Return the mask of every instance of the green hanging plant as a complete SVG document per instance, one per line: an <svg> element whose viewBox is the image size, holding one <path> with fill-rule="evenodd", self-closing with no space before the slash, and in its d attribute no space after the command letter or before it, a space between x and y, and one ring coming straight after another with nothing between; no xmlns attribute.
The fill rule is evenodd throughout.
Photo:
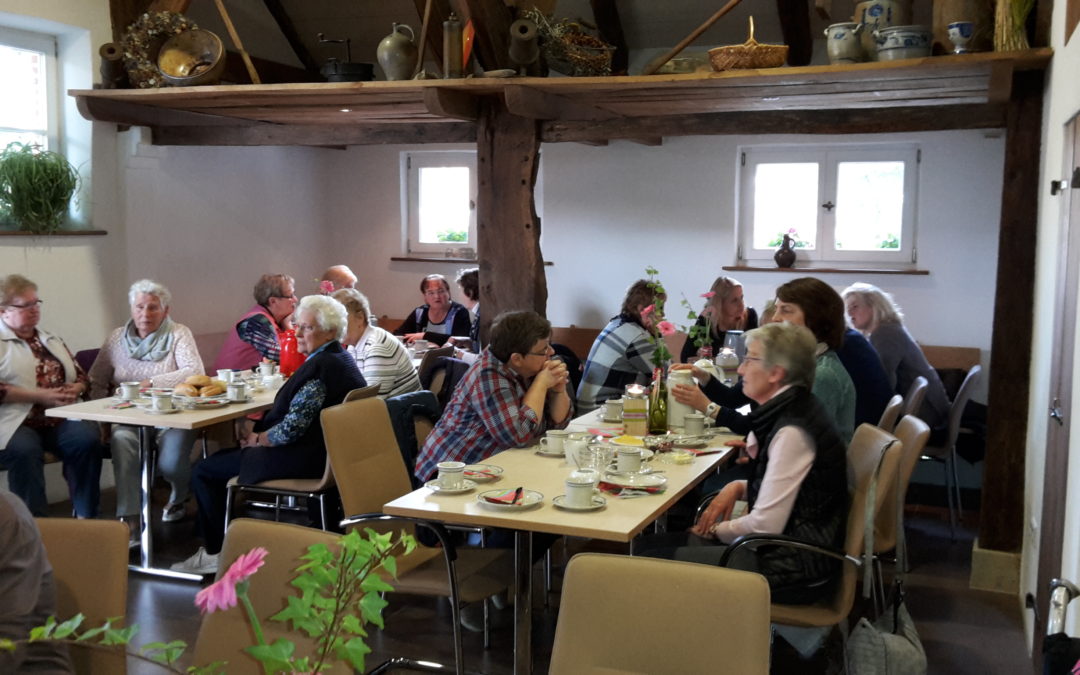
<svg viewBox="0 0 1080 675"><path fill-rule="evenodd" d="M42 150L38 145L12 142L0 154L0 222L10 223L22 230L45 234L54 232L62 227L66 218L70 202L80 183L80 178L77 172L64 156L54 152Z"/></svg>

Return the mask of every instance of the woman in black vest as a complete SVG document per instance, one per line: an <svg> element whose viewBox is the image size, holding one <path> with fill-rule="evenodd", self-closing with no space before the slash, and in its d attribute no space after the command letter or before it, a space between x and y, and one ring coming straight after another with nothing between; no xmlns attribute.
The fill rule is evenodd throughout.
<svg viewBox="0 0 1080 675"><path fill-rule="evenodd" d="M353 358L339 343L347 327L347 311L341 303L328 296L314 295L303 297L294 316L299 351L307 355L306 361L296 370L277 394L272 407L241 442L241 447L217 453L195 465L192 477L192 489L198 503L198 521L205 543L191 558L172 566L173 570L198 574L214 574L223 541L227 482L237 475L240 483L249 484L282 478L315 478L321 476L325 468L326 451L319 417L322 409L341 403L348 392L367 385Z"/></svg>
<svg viewBox="0 0 1080 675"><path fill-rule="evenodd" d="M679 540L656 541L663 547L652 555L708 563L717 563L726 545L743 535L754 533L783 534L824 546L839 547L844 536L848 506L846 448L823 407L810 391L814 380L816 340L808 329L788 323L770 324L746 333L747 353L739 369L745 394L760 405L750 414L751 432L747 437L747 452L751 458L751 478L728 483L718 494L688 533ZM812 603L828 589L828 581L840 573L834 560L796 549L764 547L734 562L739 567L759 572L767 578L774 601L786 604ZM747 514L731 519L735 501L747 501Z"/></svg>

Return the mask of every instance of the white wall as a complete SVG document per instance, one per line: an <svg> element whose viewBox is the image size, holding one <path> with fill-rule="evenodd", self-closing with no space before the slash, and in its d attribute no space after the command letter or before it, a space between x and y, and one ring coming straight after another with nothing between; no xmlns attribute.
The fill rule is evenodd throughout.
<svg viewBox="0 0 1080 675"><path fill-rule="evenodd" d="M1051 35L1054 56L1044 100L1043 159L1041 168L1035 311L1037 319L1033 342L1025 489L1025 534L1022 563L1020 596L1031 593L1050 579L1037 579L1038 554L1042 509L1042 484L1044 475L1049 401L1049 388L1053 338L1051 329L1057 279L1057 261L1061 222L1061 199L1050 195L1048 189L1051 179L1069 178L1072 171L1063 169L1064 125L1080 111L1080 89L1076 85L1075 73L1080 65L1080 33L1074 33L1068 45L1064 43L1065 3L1055 3ZM1080 583L1080 497L1075 494L1080 483L1080 427L1074 421L1070 440L1068 486L1063 535L1062 576ZM1080 630L1080 615L1074 603L1069 613L1068 632L1076 636ZM1066 412L1072 420L1080 419L1080 396L1073 395L1073 409ZM1074 359L1073 382L1080 382L1080 359ZM1032 613L1024 611L1024 617L1030 641ZM1074 190L1072 200L1079 197ZM1046 613L1046 606L1037 610Z"/></svg>

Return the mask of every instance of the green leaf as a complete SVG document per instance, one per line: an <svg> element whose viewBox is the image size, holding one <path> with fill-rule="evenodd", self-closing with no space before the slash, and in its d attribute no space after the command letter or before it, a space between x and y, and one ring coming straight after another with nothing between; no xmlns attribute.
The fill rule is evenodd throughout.
<svg viewBox="0 0 1080 675"><path fill-rule="evenodd" d="M382 566L392 577L397 578L397 561L393 556L389 556L383 561Z"/></svg>
<svg viewBox="0 0 1080 675"><path fill-rule="evenodd" d="M362 635L366 633L363 628L363 624L359 618L353 614L349 614L342 618L342 629L355 635Z"/></svg>
<svg viewBox="0 0 1080 675"><path fill-rule="evenodd" d="M177 661L183 653L187 646L186 642L179 640L175 640L168 643L160 642L154 642L143 645L139 650L139 653L156 662L167 665L171 665Z"/></svg>
<svg viewBox="0 0 1080 675"><path fill-rule="evenodd" d="M111 620L109 620L101 626L89 629L77 637L75 641L86 641L96 637L111 628Z"/></svg>
<svg viewBox="0 0 1080 675"><path fill-rule="evenodd" d="M381 596L377 594L369 594L362 597L359 603L361 609L362 619L375 625L381 629L384 628L381 612L389 603Z"/></svg>
<svg viewBox="0 0 1080 675"><path fill-rule="evenodd" d="M63 639L73 634L81 624L85 618L83 614L79 613L74 616L70 619L58 625L53 636L56 639Z"/></svg>
<svg viewBox="0 0 1080 675"><path fill-rule="evenodd" d="M292 642L279 637L272 645L256 645L245 647L244 651L263 664L265 670L272 672L284 671L292 673L290 659L296 647Z"/></svg>
<svg viewBox="0 0 1080 675"><path fill-rule="evenodd" d="M364 593L376 593L389 592L393 591L393 586L377 575L373 574L366 577L361 580L361 588Z"/></svg>
<svg viewBox="0 0 1080 675"><path fill-rule="evenodd" d="M217 661L201 666L189 666L185 672L194 675L221 675L227 672L226 671L227 661Z"/></svg>
<svg viewBox="0 0 1080 675"><path fill-rule="evenodd" d="M15 650L16 646L15 642L9 639L5 638L0 638L0 651L6 651L10 652Z"/></svg>
<svg viewBox="0 0 1080 675"><path fill-rule="evenodd" d="M349 640L344 644L343 648L345 659L359 672L365 671L365 656L372 651L360 638L354 638Z"/></svg>

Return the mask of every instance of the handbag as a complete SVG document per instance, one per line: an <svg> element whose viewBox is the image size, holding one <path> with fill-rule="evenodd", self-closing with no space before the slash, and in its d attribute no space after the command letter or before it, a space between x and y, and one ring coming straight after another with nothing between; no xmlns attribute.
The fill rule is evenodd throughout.
<svg viewBox="0 0 1080 675"><path fill-rule="evenodd" d="M903 535L903 524L898 509L896 565L891 601L874 621L862 616L846 641L846 654L849 672L855 675L924 675L927 671L927 659L913 621L904 604L903 570L906 566L906 546ZM874 516L873 510L876 499L877 477L876 472L870 484L864 520L864 539L865 543L863 597L867 599L872 591L872 575ZM897 491L897 500L903 500L904 496Z"/></svg>

